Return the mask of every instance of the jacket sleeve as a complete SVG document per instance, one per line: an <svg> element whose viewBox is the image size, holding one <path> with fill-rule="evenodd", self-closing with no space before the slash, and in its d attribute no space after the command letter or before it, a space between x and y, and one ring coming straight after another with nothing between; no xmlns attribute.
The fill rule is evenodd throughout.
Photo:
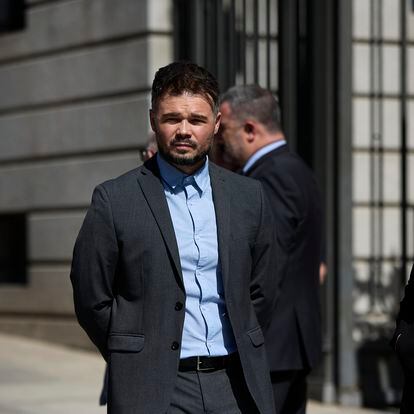
<svg viewBox="0 0 414 414"><path fill-rule="evenodd" d="M112 289L116 270L118 255L118 247L110 202L105 188L101 185L94 190L91 203L75 244L70 278L72 280L75 310L79 323L106 360L107 354L107 336L114 297Z"/></svg>
<svg viewBox="0 0 414 414"><path fill-rule="evenodd" d="M275 304L279 295L280 285L280 280L278 280L277 264L278 256L278 248L274 223L268 202L264 195L262 187L260 184L260 190L261 210L259 226L254 246L252 252L252 273L250 289L251 298L260 324L262 328L266 327L270 321Z"/></svg>
<svg viewBox="0 0 414 414"><path fill-rule="evenodd" d="M413 265L408 283L405 288L404 296L400 304L400 309L397 318L396 323L396 327L391 343L392 347L396 350L397 341L399 341L401 335L403 335L407 329L408 326L412 326L414 323L414 267Z"/></svg>

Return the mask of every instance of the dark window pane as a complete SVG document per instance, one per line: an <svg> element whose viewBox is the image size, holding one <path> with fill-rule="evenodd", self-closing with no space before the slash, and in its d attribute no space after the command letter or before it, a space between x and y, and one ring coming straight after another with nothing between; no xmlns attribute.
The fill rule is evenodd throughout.
<svg viewBox="0 0 414 414"><path fill-rule="evenodd" d="M24 29L25 25L25 0L0 0L0 32L5 32Z"/></svg>
<svg viewBox="0 0 414 414"><path fill-rule="evenodd" d="M26 218L24 214L8 214L4 215L0 215L0 283L16 283L21 284L26 283L27 279L26 238Z"/></svg>

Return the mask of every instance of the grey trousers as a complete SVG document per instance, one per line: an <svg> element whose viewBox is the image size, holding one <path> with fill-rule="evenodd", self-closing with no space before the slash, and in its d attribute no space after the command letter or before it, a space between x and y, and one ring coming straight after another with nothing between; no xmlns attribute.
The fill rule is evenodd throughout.
<svg viewBox="0 0 414 414"><path fill-rule="evenodd" d="M166 414L258 414L258 411L245 382L241 366L237 363L228 368L211 372L178 372L177 380L170 407Z"/></svg>

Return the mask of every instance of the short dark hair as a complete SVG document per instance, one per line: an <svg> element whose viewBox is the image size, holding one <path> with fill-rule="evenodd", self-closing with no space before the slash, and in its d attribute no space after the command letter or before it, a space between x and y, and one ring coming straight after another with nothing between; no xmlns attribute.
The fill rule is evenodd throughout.
<svg viewBox="0 0 414 414"><path fill-rule="evenodd" d="M219 87L217 81L211 73L204 68L193 63L180 61L172 63L159 69L155 75L152 86L151 100L152 108L155 109L160 98L167 94L178 96L185 92L193 94L202 95L209 103L214 113L218 112Z"/></svg>
<svg viewBox="0 0 414 414"><path fill-rule="evenodd" d="M234 86L227 90L220 98L220 103L227 102L230 106L233 116L240 121L244 121L247 117L252 117L262 124L271 132L282 132L281 117L280 107L277 99L271 92L257 85L242 85L238 86Z"/></svg>

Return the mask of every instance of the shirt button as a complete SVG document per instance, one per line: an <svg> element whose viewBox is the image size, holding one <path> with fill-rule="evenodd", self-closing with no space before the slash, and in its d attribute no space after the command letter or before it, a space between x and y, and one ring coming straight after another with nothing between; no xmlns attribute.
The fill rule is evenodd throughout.
<svg viewBox="0 0 414 414"><path fill-rule="evenodd" d="M176 302L175 306L175 310L178 311L179 311L183 308L183 304L180 302Z"/></svg>
<svg viewBox="0 0 414 414"><path fill-rule="evenodd" d="M174 341L171 346L171 349L174 350L178 350L179 346L179 343L175 341Z"/></svg>

